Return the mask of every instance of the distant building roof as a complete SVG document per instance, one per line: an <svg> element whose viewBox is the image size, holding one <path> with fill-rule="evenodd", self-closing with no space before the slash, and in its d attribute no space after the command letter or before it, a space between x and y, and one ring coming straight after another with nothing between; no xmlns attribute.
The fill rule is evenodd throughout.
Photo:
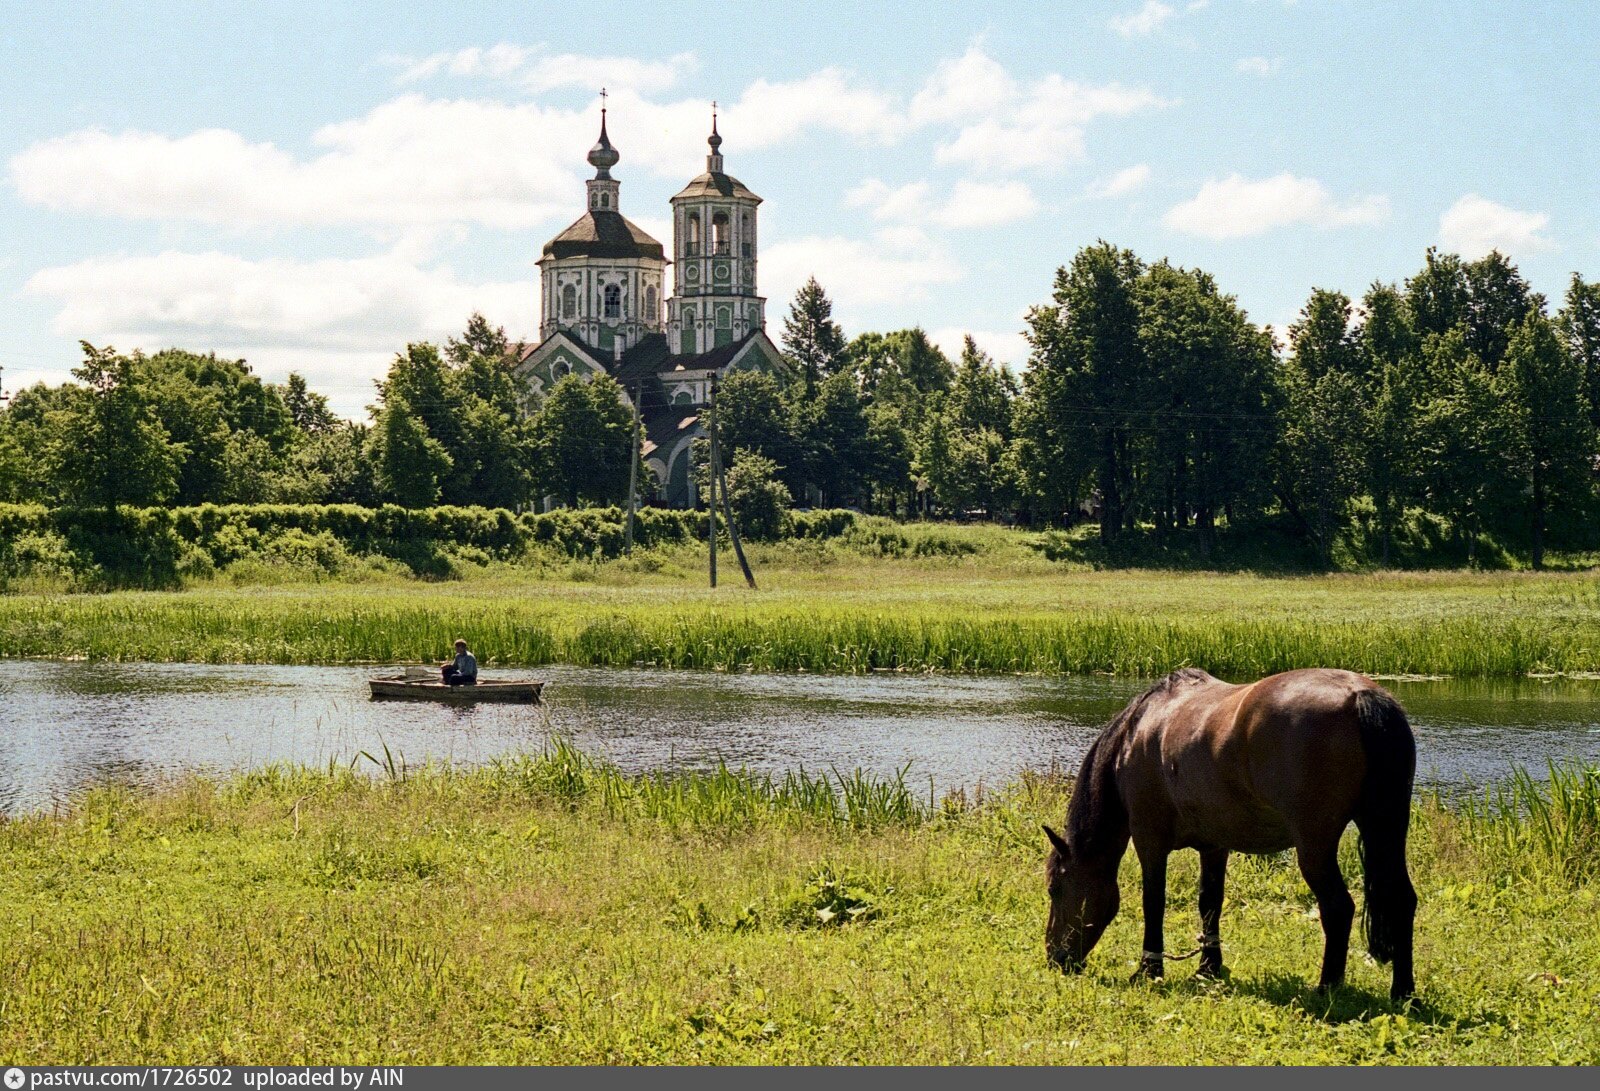
<svg viewBox="0 0 1600 1091"><path fill-rule="evenodd" d="M760 202L762 199L756 195L736 179L724 173L706 171L695 178L672 199L711 196L734 197Z"/></svg>
<svg viewBox="0 0 1600 1091"><path fill-rule="evenodd" d="M660 242L614 210L595 210L586 213L543 247L543 259L557 259L571 257L628 258L650 258L665 260L664 248Z"/></svg>

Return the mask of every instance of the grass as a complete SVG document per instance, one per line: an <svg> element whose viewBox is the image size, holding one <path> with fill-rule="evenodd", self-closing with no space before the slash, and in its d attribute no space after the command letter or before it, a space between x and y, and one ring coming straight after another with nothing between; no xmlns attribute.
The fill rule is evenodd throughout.
<svg viewBox="0 0 1600 1091"><path fill-rule="evenodd" d="M271 768L220 782L186 780L151 793L103 787L66 812L1 821L0 1054L30 1064L104 1061L273 1063L894 1062L1593 1063L1600 1059L1600 894L1593 876L1563 869L1559 844L1505 830L1538 793L1547 807L1594 832L1593 814L1526 779L1467 815L1419 803L1410 858L1422 902L1418 926L1419 1003L1399 1008L1388 1002L1386 971L1354 957L1349 985L1329 999L1310 992L1321 942L1309 895L1287 857L1237 859L1223 929L1232 978L1200 984L1184 962L1159 986L1127 984L1138 946L1135 865L1123 869L1125 907L1081 977L1065 978L1044 963L1041 819L1059 819L1066 785L1034 776L982 800L922 800L900 783L854 775L760 778L733 771L635 778L561 745L476 769L408 768L392 754L361 761L364 770ZM1192 854L1176 855L1170 880L1168 935L1185 938L1193 927L1196 872Z"/></svg>
<svg viewBox="0 0 1600 1091"><path fill-rule="evenodd" d="M1499 677L1600 670L1600 582L1588 572L1435 572L1304 575L1101 569L1048 557L1040 536L990 526L899 529L886 556L871 553L872 538L849 544L801 541L752 547L762 590L749 592L733 572L714 592L704 586L703 558L697 550L673 547L605 563L568 562L537 575L503 566L457 582L318 583L239 587L223 582L176 592L120 592L97 595L17 594L0 597L0 655L218 662L334 663L419 661L439 657L455 635L465 636L488 665L549 663L834 672L901 670L1158 675L1182 665L1198 665L1226 677L1246 678L1296 666L1339 665L1374 673Z"/></svg>

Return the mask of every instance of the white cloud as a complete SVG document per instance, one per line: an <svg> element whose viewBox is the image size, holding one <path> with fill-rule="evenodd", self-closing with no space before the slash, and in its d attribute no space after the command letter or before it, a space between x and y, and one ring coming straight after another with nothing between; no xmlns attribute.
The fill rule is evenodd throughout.
<svg viewBox="0 0 1600 1091"><path fill-rule="evenodd" d="M790 142L808 128L832 131L857 138L879 141L892 140L905 129L905 120L893 100L881 92L857 85L839 68L828 68L801 79L780 84L759 79L746 88L740 99L725 111L729 126L742 146L763 147Z"/></svg>
<svg viewBox="0 0 1600 1091"><path fill-rule="evenodd" d="M796 291L809 276L815 276L842 309L925 298L929 286L957 281L965 272L944 249L916 227L885 228L869 238L812 236L783 241L766 248L762 255L762 288L774 305L774 316L781 314Z"/></svg>
<svg viewBox="0 0 1600 1091"><path fill-rule="evenodd" d="M1086 192L1088 196L1098 198L1112 198L1127 195L1145 186L1151 178L1152 172L1148 164L1138 164L1121 170L1108 177L1095 181L1088 186Z"/></svg>
<svg viewBox="0 0 1600 1091"><path fill-rule="evenodd" d="M694 53L680 53L663 60L572 54L548 54L543 48L500 43L488 48L474 47L435 53L421 59L389 58L403 69L396 82L412 83L443 74L458 77L483 77L501 80L535 93L562 87L592 87L600 83L611 89L629 88L642 92L659 92L676 85L681 77L699 70L699 63Z"/></svg>
<svg viewBox="0 0 1600 1091"><path fill-rule="evenodd" d="M934 200L931 184L916 182L893 188L878 179L869 179L846 194L845 201L850 206L868 208L874 219L906 223L923 223L952 228L991 227L1025 218L1039 211L1039 204L1032 191L1026 184L1015 181L988 183L965 180L957 182L948 196L941 200Z"/></svg>
<svg viewBox="0 0 1600 1091"><path fill-rule="evenodd" d="M1235 65L1235 70L1241 73L1266 78L1278 73L1283 68L1283 59L1279 57L1269 58L1261 56L1252 56L1239 59Z"/></svg>
<svg viewBox="0 0 1600 1091"><path fill-rule="evenodd" d="M1141 7L1125 15L1112 18L1108 25L1120 35L1127 37L1151 35L1168 23L1178 13L1172 5L1156 0L1146 0Z"/></svg>
<svg viewBox="0 0 1600 1091"><path fill-rule="evenodd" d="M1387 218L1390 206L1385 196L1373 195L1342 202L1334 199L1320 181L1284 172L1269 178L1251 181L1238 174L1205 183L1196 196L1169 209L1162 221L1173 230L1217 240L1241 238L1292 225L1305 225L1326 228L1379 223Z"/></svg>
<svg viewBox="0 0 1600 1091"><path fill-rule="evenodd" d="M583 154L593 137L589 120L529 106L482 101L437 101L407 95L380 106L359 118L321 128L311 139L324 153L299 159L270 143L252 143L228 129L202 130L177 138L149 132L86 130L34 144L10 160L12 180L22 199L45 207L138 219L185 220L240 226L295 224L416 225L469 222L504 228L532 227L572 205Z"/></svg>
<svg viewBox="0 0 1600 1091"><path fill-rule="evenodd" d="M929 332L929 339L953 360L958 360L964 347L964 338L970 335L981 349L994 358L996 362L1010 365L1013 371L1019 371L1026 365L1029 354L1029 345L1021 332L1011 332L972 330L959 327L945 327Z"/></svg>
<svg viewBox="0 0 1600 1091"><path fill-rule="evenodd" d="M937 146L934 159L941 164L966 164L978 168L1008 172L1030 168L1057 167L1084 156L1084 125L1101 116L1123 116L1172 104L1146 88L1130 88L1117 84L1095 85L1079 83L1052 73L1028 89L1022 99L998 116L989 117L963 128L954 138Z"/></svg>
<svg viewBox="0 0 1600 1091"><path fill-rule="evenodd" d="M1440 216L1439 235L1442 246L1470 260L1479 258L1497 249L1509 256L1555 249L1556 243L1544 233L1550 218L1545 213L1523 212L1498 203L1474 193L1463 196Z"/></svg>
<svg viewBox="0 0 1600 1091"><path fill-rule="evenodd" d="M961 58L941 62L931 77L912 99L908 110L910 122L918 125L961 121L991 113L1012 99L1017 93L1016 84L1005 68L974 43Z"/></svg>
<svg viewBox="0 0 1600 1091"><path fill-rule="evenodd" d="M60 305L53 324L57 332L122 349L161 349L175 344L246 357L268 378L280 380L289 369L301 370L320 389L338 396L340 411L356 415L371 395L370 380L382 375L394 353L412 341L445 338L460 331L471 313L479 310L514 337L537 335L537 296L531 283L466 283L445 267L425 268L393 254L353 259L253 261L224 253L167 251L152 256L92 258L39 271L25 284L25 292L53 299Z"/></svg>

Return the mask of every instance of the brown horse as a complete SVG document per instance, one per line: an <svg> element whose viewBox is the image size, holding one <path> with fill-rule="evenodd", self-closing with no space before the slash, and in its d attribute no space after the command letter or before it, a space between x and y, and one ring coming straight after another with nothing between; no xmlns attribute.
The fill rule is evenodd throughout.
<svg viewBox="0 0 1600 1091"><path fill-rule="evenodd" d="M1407 872L1405 852L1416 758L1414 739L1405 713L1392 695L1362 675L1331 669L1295 670L1245 685L1229 685L1198 669L1181 669L1128 704L1098 736L1081 763L1062 835L1045 826L1052 847L1046 871L1051 904L1045 945L1050 959L1068 973L1078 971L1119 908L1117 869L1131 838L1141 866L1144 921L1143 952L1137 977L1162 977L1167 858L1177 848L1199 851L1200 974L1221 975L1223 967L1219 927L1228 852L1272 853L1294 847L1303 876L1318 902L1325 942L1319 989L1326 992L1343 981L1354 907L1336 858L1341 834L1353 819L1359 832L1364 879L1364 917L1369 951L1379 962L1393 962L1392 998L1413 994L1412 935L1416 897Z"/></svg>

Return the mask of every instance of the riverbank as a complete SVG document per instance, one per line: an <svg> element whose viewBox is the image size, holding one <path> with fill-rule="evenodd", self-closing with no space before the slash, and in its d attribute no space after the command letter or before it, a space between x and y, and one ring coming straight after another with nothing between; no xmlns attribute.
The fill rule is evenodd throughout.
<svg viewBox="0 0 1600 1091"><path fill-rule="evenodd" d="M873 558L791 543L754 550L762 590L750 591L730 572L716 591L705 588L690 551L661 551L629 560L570 566L541 576L502 572L452 582L294 583L272 586L204 585L178 592L119 592L89 595L13 594L0 597L0 655L152 661L299 663L413 662L437 659L456 635L467 638L487 666L547 664L825 672L888 670L1156 676L1188 664L1237 680L1300 666L1337 665L1381 675L1443 675L1487 678L1600 671L1600 583L1591 573L1433 572L1299 576L1064 568L1032 553L997 564L986 555Z"/></svg>
<svg viewBox="0 0 1600 1091"><path fill-rule="evenodd" d="M155 794L99 789L69 813L0 822L0 947L0 1053L39 1063L112 1061L268 1063L902 1062L1593 1063L1600 1059L1600 896L1591 867L1594 811L1558 805L1551 827L1571 836L1546 842L1532 827L1480 807L1471 816L1419 804L1410 855L1421 902L1418 927L1419 1004L1402 1010L1387 1001L1387 971L1353 957L1350 984L1329 1001L1311 992L1321 940L1309 895L1287 858L1236 859L1223 928L1232 979L1202 986L1183 962L1160 987L1127 984L1138 945L1137 870L1130 857L1122 874L1124 909L1080 978L1057 975L1043 961L1042 820L1058 821L1067 797L1063 782L1030 777L999 793L933 805L896 781L846 777L844 793L813 779L753 781L728 773L637 780L560 748L470 771L407 771L362 759L375 779L345 771L271 769L218 783L187 779ZM1196 868L1187 852L1173 857L1168 935L1191 934ZM1356 876L1353 843L1346 843L1346 874Z"/></svg>

